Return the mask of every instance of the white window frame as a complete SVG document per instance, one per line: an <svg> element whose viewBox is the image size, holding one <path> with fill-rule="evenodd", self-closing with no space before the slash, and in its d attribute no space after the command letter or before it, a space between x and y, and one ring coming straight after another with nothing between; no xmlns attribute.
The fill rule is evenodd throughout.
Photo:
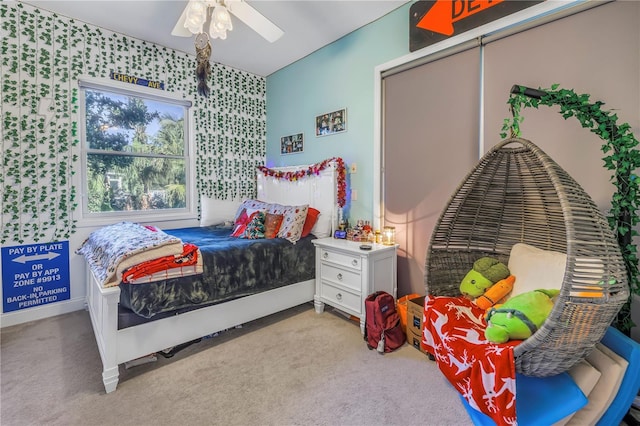
<svg viewBox="0 0 640 426"><path fill-rule="evenodd" d="M106 79L89 77L80 77L78 81L78 99L79 105L78 116L80 136L80 171L79 175L80 181L76 181L76 186L79 190L79 207L76 211L79 226L102 226L118 220L122 220L148 223L153 222L192 219L197 218L197 201L195 195L195 146L193 137L194 119L192 101L184 98L178 94L126 83ZM93 213L88 211L87 147L86 130L85 89L94 90L100 90L124 95L141 97L147 99L178 105L186 108L185 127L186 207L178 209L133 211L119 212L105 212Z"/></svg>

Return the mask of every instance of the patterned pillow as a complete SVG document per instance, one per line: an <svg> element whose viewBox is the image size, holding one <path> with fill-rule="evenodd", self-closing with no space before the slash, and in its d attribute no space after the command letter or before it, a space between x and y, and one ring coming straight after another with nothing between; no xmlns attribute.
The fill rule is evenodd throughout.
<svg viewBox="0 0 640 426"><path fill-rule="evenodd" d="M239 237L245 231L246 227L249 222L249 217L245 208L244 207L235 220L234 229L230 236L235 237Z"/></svg>
<svg viewBox="0 0 640 426"><path fill-rule="evenodd" d="M235 222L233 230L231 236L238 237L243 234L248 224L254 216L254 214L261 210L247 209L243 209L238 217Z"/></svg>
<svg viewBox="0 0 640 426"><path fill-rule="evenodd" d="M308 210L308 205L290 206L285 206L277 204L272 204L269 210L269 213L278 214L283 214L283 220L277 235L277 237L286 239L293 243L297 242L300 238Z"/></svg>
<svg viewBox="0 0 640 426"><path fill-rule="evenodd" d="M271 205L271 204L261 201L253 199L249 199L242 202L238 208L236 215L236 219L239 217L243 209L247 209L247 211L253 211L260 210L266 213Z"/></svg>
<svg viewBox="0 0 640 426"><path fill-rule="evenodd" d="M276 238L284 217L283 215L279 214L266 213L265 218L265 238L269 239Z"/></svg>
<svg viewBox="0 0 640 426"><path fill-rule="evenodd" d="M250 220L240 238L249 239L265 239L265 214L261 211L257 211L252 215Z"/></svg>

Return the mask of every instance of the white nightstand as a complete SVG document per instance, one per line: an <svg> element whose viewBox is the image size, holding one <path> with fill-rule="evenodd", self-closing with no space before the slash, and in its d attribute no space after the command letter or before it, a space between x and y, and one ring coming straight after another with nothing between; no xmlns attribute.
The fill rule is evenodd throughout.
<svg viewBox="0 0 640 426"><path fill-rule="evenodd" d="M371 244L372 250L361 250L360 246L366 243L337 239L329 237L312 241L316 248L316 287L314 299L314 305L317 313L323 313L325 303L360 318L360 329L363 334L365 327L365 310L364 303L367 296L377 291L385 291L396 298L397 290L397 245L390 246L378 244Z"/></svg>

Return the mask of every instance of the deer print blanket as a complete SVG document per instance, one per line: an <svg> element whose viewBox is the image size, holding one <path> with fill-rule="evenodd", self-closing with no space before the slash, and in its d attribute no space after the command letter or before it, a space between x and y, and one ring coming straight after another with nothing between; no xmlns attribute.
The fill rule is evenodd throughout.
<svg viewBox="0 0 640 426"><path fill-rule="evenodd" d="M450 382L466 400L470 406L491 417L497 425L517 425L515 397L516 389L513 349L521 341L512 341L502 344L491 343L486 340L484 334L486 323L484 319L485 311L463 297L440 297L426 296L423 323L423 348L433 355L439 368Z"/></svg>

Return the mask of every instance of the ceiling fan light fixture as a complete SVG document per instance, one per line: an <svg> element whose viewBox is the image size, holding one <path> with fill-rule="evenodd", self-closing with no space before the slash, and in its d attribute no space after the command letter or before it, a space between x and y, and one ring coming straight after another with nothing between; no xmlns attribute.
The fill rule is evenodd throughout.
<svg viewBox="0 0 640 426"><path fill-rule="evenodd" d="M256 32L266 40L272 43L279 39L284 33L280 28L243 0L188 0L188 4L186 5L171 34L180 37L188 37L204 32L205 25L209 27L210 37L225 39L228 31L233 29L232 17L237 18Z"/></svg>
<svg viewBox="0 0 640 426"><path fill-rule="evenodd" d="M233 29L231 17L227 9L224 5L219 3L215 7L212 13L210 25L210 37L215 38L226 39L227 32Z"/></svg>
<svg viewBox="0 0 640 426"><path fill-rule="evenodd" d="M189 23L189 21L186 21L185 23L185 27L193 34L197 34L201 32L202 32L202 24L199 24Z"/></svg>
<svg viewBox="0 0 640 426"><path fill-rule="evenodd" d="M211 22L209 30L209 34L212 39L218 38L224 40L227 36L227 31L223 29L220 29L216 28L214 22Z"/></svg>
<svg viewBox="0 0 640 426"><path fill-rule="evenodd" d="M218 4L214 9L212 15L212 20L216 27L216 28L226 30L232 30L233 28L231 17L226 7L222 4Z"/></svg>
<svg viewBox="0 0 640 426"><path fill-rule="evenodd" d="M206 20L207 14L207 5L202 1L193 0L189 2L188 8L186 12L186 17L184 25L191 33L196 34L202 32L202 28Z"/></svg>

